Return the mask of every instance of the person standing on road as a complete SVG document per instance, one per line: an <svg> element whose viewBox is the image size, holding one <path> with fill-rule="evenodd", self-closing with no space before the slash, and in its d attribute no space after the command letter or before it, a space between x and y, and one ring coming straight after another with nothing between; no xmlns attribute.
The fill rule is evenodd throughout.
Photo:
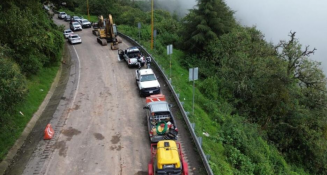
<svg viewBox="0 0 327 175"><path fill-rule="evenodd" d="M141 67L141 63L142 59L141 61L141 56L139 52L137 58L138 65L138 69L142 68Z"/></svg>
<svg viewBox="0 0 327 175"><path fill-rule="evenodd" d="M146 61L147 69L150 69L151 57L147 56L149 57L146 57Z"/></svg>

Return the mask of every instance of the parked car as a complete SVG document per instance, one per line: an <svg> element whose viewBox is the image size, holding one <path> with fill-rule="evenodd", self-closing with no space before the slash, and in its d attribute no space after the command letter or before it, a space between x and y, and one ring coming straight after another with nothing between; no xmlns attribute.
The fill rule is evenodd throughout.
<svg viewBox="0 0 327 175"><path fill-rule="evenodd" d="M65 30L64 30L63 34L66 39L72 34L74 33L71 29L67 29Z"/></svg>
<svg viewBox="0 0 327 175"><path fill-rule="evenodd" d="M70 15L66 15L65 19L63 20L67 21L71 21L71 16Z"/></svg>
<svg viewBox="0 0 327 175"><path fill-rule="evenodd" d="M71 18L71 22L79 22L80 24L81 18L78 16L72 16Z"/></svg>
<svg viewBox="0 0 327 175"><path fill-rule="evenodd" d="M136 82L138 86L139 92L140 97L145 96L156 94L160 94L160 85L152 69L141 69L135 71L136 75Z"/></svg>
<svg viewBox="0 0 327 175"><path fill-rule="evenodd" d="M58 17L60 19L64 19L65 18L67 14L64 12L59 12Z"/></svg>
<svg viewBox="0 0 327 175"><path fill-rule="evenodd" d="M82 28L90 28L91 27L91 23L86 19L82 19L80 23L82 26Z"/></svg>
<svg viewBox="0 0 327 175"><path fill-rule="evenodd" d="M81 37L77 34L71 34L68 39L68 41L71 45L72 44L82 43L82 41Z"/></svg>
<svg viewBox="0 0 327 175"><path fill-rule="evenodd" d="M80 24L81 23L76 22L72 22L70 25L70 29L73 31L82 30L82 28Z"/></svg>

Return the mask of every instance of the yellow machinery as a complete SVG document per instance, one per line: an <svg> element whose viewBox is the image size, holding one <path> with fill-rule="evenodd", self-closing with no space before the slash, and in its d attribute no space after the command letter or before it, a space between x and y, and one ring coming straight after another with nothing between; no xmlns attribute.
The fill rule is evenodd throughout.
<svg viewBox="0 0 327 175"><path fill-rule="evenodd" d="M162 140L157 143L151 144L151 160L148 165L148 175L158 175L165 174L188 175L188 165L184 158L184 156L181 149L180 143L176 143L175 141L171 140Z"/></svg>
<svg viewBox="0 0 327 175"><path fill-rule="evenodd" d="M113 20L111 14L109 14L108 19L104 19L102 15L100 16L99 17L99 22L94 25L93 26L94 30L91 32L95 35L98 36L97 40L102 46L106 46L108 42L111 43L111 48L112 50L116 50L119 49L118 44L119 43L121 43L121 39L120 41L117 36L118 34L116 26L113 22Z"/></svg>

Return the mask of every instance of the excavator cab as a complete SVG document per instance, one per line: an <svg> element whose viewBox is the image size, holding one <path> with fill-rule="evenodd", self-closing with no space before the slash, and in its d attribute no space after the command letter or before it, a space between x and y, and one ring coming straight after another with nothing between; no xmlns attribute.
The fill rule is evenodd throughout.
<svg viewBox="0 0 327 175"><path fill-rule="evenodd" d="M115 24L113 24L113 31L115 36L117 37L118 33L117 28Z"/></svg>

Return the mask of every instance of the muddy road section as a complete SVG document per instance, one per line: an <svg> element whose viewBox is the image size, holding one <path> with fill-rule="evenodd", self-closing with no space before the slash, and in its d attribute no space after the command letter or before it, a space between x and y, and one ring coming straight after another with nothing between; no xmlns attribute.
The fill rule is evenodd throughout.
<svg viewBox="0 0 327 175"><path fill-rule="evenodd" d="M43 140L43 129L36 130L37 134L32 132L26 141L25 148L21 149L15 158L15 160L6 173L12 175L22 174L73 175L146 175L148 163L150 159L150 146L143 107L146 99L139 97L135 79L135 69L127 67L126 63L118 59L117 51L110 50L110 46L102 46L98 44L96 38L92 33L92 29L85 29L76 33L82 37L82 44L68 46L72 62L66 63L70 68L67 79L67 84L59 103L53 115L47 114L53 118L49 121L43 119L38 122L45 127L47 123L51 123L55 131L55 137L51 140ZM189 137L185 136L186 131L179 119L179 133L184 132L179 139L183 146L189 165L190 174L199 175L201 167ZM53 19L57 25L65 25L69 29L69 23L58 19L56 14ZM119 44L120 50L132 46L123 39L123 43ZM163 94L168 95L169 91L167 87L161 84Z"/></svg>

